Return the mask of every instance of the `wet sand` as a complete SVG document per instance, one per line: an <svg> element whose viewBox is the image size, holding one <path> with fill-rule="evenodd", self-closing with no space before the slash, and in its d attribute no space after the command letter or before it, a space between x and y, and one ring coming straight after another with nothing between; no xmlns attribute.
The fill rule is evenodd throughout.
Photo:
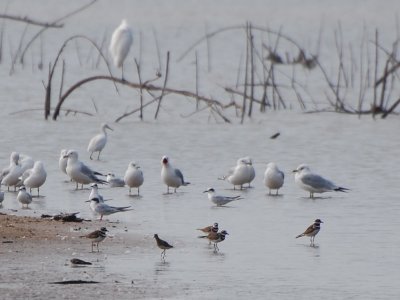
<svg viewBox="0 0 400 300"><path fill-rule="evenodd" d="M109 266L114 258L123 251L130 251L132 246L153 248L153 241L149 238L144 239L128 231L122 223L113 223L106 221L85 221L81 223L65 223L53 220L30 217L1 214L0 219L1 240L0 253L2 259L0 278L0 287L3 299L89 299L93 298L112 299L129 299L174 297L171 291L163 290L142 278L126 278L122 273L114 272L109 272ZM91 252L91 244L89 240L79 237L102 226L105 226L116 235L107 238L99 245L100 251ZM53 284L55 282L72 280L96 281L96 284L85 284L73 285ZM70 262L70 258L78 258L93 263L86 267L74 267Z"/></svg>

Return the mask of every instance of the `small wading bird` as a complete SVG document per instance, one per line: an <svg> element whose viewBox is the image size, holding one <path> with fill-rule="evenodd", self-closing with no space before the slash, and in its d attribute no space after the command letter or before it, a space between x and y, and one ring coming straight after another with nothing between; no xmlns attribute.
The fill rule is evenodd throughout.
<svg viewBox="0 0 400 300"><path fill-rule="evenodd" d="M310 192L310 198L314 198L314 193L322 193L330 191L336 191L345 192L349 189L335 185L335 184L319 175L312 173L309 167L305 164L301 164L293 171L295 174L295 181L298 186L304 190Z"/></svg>
<svg viewBox="0 0 400 300"><path fill-rule="evenodd" d="M203 228L198 228L197 230L203 231L202 232L207 234L216 235L218 232L218 223L215 222L213 225L207 226ZM209 239L209 244L210 246L211 242ZM203 236L198 237L201 238L203 238Z"/></svg>
<svg viewBox="0 0 400 300"><path fill-rule="evenodd" d="M199 236L199 238L206 238L211 242L214 244L214 252L218 252L219 250L218 246L217 244L225 240L226 235L229 235L227 231L225 229L218 233L212 232L211 232L206 236Z"/></svg>
<svg viewBox="0 0 400 300"><path fill-rule="evenodd" d="M107 176L106 180L108 183L110 187L124 187L125 185L125 183L123 179L118 177L116 177L114 173L108 173Z"/></svg>
<svg viewBox="0 0 400 300"><path fill-rule="evenodd" d="M279 189L283 186L284 180L284 173L280 170L279 169L275 163L271 162L267 164L267 166L266 170L264 174L264 182L265 186L269 189L269 195L271 195L271 190L276 190L276 194L274 195L278 195Z"/></svg>
<svg viewBox="0 0 400 300"><path fill-rule="evenodd" d="M310 238L310 246L314 246L314 241L315 237L318 233L320 230L320 224L323 223L320 219L316 219L313 224L308 227L303 233L295 237L297 238L305 236L309 236Z"/></svg>
<svg viewBox="0 0 400 300"><path fill-rule="evenodd" d="M128 165L128 167L125 173L124 178L125 183L129 186L129 195L131 195L131 189L133 188L138 188L137 195L139 195L139 189L142 184L143 184L144 180L143 172L140 170L140 166L135 162L131 161Z"/></svg>
<svg viewBox="0 0 400 300"><path fill-rule="evenodd" d="M123 19L120 25L115 30L112 35L110 44L109 49L111 55L113 59L114 65L119 68L122 68L122 80L124 80L124 69L123 65L126 58L129 52L131 46L133 42L133 35L132 30L125 19Z"/></svg>
<svg viewBox="0 0 400 300"><path fill-rule="evenodd" d="M78 153L74 150L70 150L66 156L68 159L67 164L66 171L71 180L76 182L76 189L78 189L78 184L81 184L83 189L83 184L98 183L104 184L108 182L98 178L96 175L103 175L100 173L92 170L78 159Z"/></svg>
<svg viewBox="0 0 400 300"><path fill-rule="evenodd" d="M156 239L157 246L164 251L161 252L161 259L164 260L165 260L166 254L166 250L173 248L174 247L167 242L159 238L158 234L154 234L154 238Z"/></svg>
<svg viewBox="0 0 400 300"><path fill-rule="evenodd" d="M27 209L28 207L28 206L32 201L32 197L30 193L26 191L26 190L25 186L21 186L17 195L17 199L22 205L23 208L25 206Z"/></svg>
<svg viewBox="0 0 400 300"><path fill-rule="evenodd" d="M169 158L167 156L163 156L161 162L162 164L161 177L163 181L167 186L167 194L169 194L169 187L173 187L174 188L174 192L176 193L176 189L180 187L181 185L185 186L190 184L190 182L185 182L182 172L179 169L173 168L169 162Z"/></svg>
<svg viewBox="0 0 400 300"><path fill-rule="evenodd" d="M93 252L93 247L96 243L97 247L97 252L99 252L99 243L103 241L106 237L108 231L105 227L101 227L101 229L100 230L96 230L86 235L80 236L82 238L84 237L90 240L91 240L91 252Z"/></svg>
<svg viewBox="0 0 400 300"><path fill-rule="evenodd" d="M232 197L228 196L216 195L214 188L209 188L202 193L208 193L208 199L215 204L217 205L215 206L222 206L227 204L233 201L241 199L240 196L234 196Z"/></svg>
<svg viewBox="0 0 400 300"><path fill-rule="evenodd" d="M104 148L107 142L107 134L106 129L113 131L113 130L108 124L102 123L100 129L100 133L91 138L90 142L89 142L87 150L90 154L90 159L92 159L92 154L93 156L94 152L98 152L98 155L97 160L99 160L101 152Z"/></svg>
<svg viewBox="0 0 400 300"><path fill-rule="evenodd" d="M134 209L130 209L130 206L122 207L118 207L110 206L104 203L100 203L99 198L93 198L91 199L86 201L86 202L90 202L90 207L94 213L100 215L100 220L102 220L103 216L106 215L110 215L119 212L129 211Z"/></svg>

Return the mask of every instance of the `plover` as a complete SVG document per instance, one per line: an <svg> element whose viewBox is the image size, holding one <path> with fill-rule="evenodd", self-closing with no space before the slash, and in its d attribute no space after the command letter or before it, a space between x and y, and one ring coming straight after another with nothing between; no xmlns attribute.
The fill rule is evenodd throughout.
<svg viewBox="0 0 400 300"><path fill-rule="evenodd" d="M199 228L196 230L199 230L203 232L204 233L211 234L209 233L216 234L218 233L218 223L214 223L213 225L207 226L203 228ZM209 239L209 244L210 246L211 242ZM200 238L204 237L202 236L198 237Z"/></svg>
<svg viewBox="0 0 400 300"><path fill-rule="evenodd" d="M100 230L96 230L86 235L79 237L84 237L90 240L91 240L91 252L93 252L93 247L95 243L97 246L97 252L99 252L99 243L103 241L106 237L106 233L109 231L104 227L100 227L102 228Z"/></svg>
<svg viewBox="0 0 400 300"><path fill-rule="evenodd" d="M166 252L167 249L170 249L174 247L167 242L159 238L158 234L154 234L154 238L156 239L157 246L164 251L161 252L161 256L162 260L165 260Z"/></svg>
<svg viewBox="0 0 400 300"><path fill-rule="evenodd" d="M320 230L320 224L323 223L320 219L316 219L313 224L308 227L303 233L295 237L297 238L305 236L309 236L310 238L310 242L311 242L310 246L313 246L315 237L317 235Z"/></svg>

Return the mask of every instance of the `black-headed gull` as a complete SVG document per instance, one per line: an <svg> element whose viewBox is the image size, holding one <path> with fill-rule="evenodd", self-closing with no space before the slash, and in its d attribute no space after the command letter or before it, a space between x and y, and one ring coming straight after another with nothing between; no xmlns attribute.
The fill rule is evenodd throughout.
<svg viewBox="0 0 400 300"><path fill-rule="evenodd" d="M161 173L161 177L163 181L167 186L167 193L169 193L169 187L173 187L174 188L174 192L176 192L176 189L183 185L184 186L185 186L191 183L185 181L182 172L178 169L174 168L169 162L169 158L167 156L163 156L161 161L162 165Z"/></svg>

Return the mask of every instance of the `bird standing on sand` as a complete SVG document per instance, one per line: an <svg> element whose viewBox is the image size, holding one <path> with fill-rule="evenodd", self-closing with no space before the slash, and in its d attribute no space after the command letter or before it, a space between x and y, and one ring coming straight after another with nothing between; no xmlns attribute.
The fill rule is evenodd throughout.
<svg viewBox="0 0 400 300"><path fill-rule="evenodd" d="M304 190L310 192L310 198L314 198L314 193L322 193L330 191L336 191L345 192L349 189L335 185L334 183L326 179L319 175L312 173L309 167L305 164L301 164L293 171L295 174L295 181L298 186Z"/></svg>
<svg viewBox="0 0 400 300"><path fill-rule="evenodd" d="M140 167L137 163L132 161L128 165L128 167L125 173L124 178L125 183L129 186L129 196L131 193L131 188L137 188L138 190L137 194L139 195L139 189L142 184L143 184L144 180L143 172L140 169Z"/></svg>
<svg viewBox="0 0 400 300"><path fill-rule="evenodd" d="M173 187L174 188L174 192L176 193L176 189L180 187L181 185L185 186L191 183L185 181L182 172L178 169L171 167L173 166L169 163L169 159L167 156L163 156L161 162L162 164L161 177L163 181L167 186L167 194L169 194L169 187Z"/></svg>
<svg viewBox="0 0 400 300"><path fill-rule="evenodd" d="M314 246L314 241L315 237L318 233L320 230L320 224L323 223L320 219L316 219L313 224L308 227L303 233L295 237L297 238L305 236L309 236L310 238L310 246Z"/></svg>
<svg viewBox="0 0 400 300"><path fill-rule="evenodd" d="M87 150L90 154L90 159L92 159L92 156L94 152L98 152L98 156L97 159L98 161L101 153L101 152L104 148L107 142L107 134L106 129L113 131L113 130L108 124L102 123L100 129L100 133L91 138L90 142L89 142Z"/></svg>
<svg viewBox="0 0 400 300"><path fill-rule="evenodd" d="M120 25L116 28L111 37L111 40L109 48L110 53L113 59L114 65L119 68L122 67L122 80L124 80L124 69L123 65L126 58L129 52L130 48L133 43L133 35L132 30L125 19L123 19Z"/></svg>
<svg viewBox="0 0 400 300"><path fill-rule="evenodd" d="M103 241L106 237L108 231L105 227L101 227L101 229L100 230L96 230L86 235L79 237L84 237L90 240L91 240L91 252L93 252L93 247L96 243L97 247L97 252L99 252L99 243Z"/></svg>
<svg viewBox="0 0 400 300"><path fill-rule="evenodd" d="M174 247L167 242L159 238L158 234L154 234L154 238L156 239L157 246L164 251L161 252L161 259L164 260L165 260L166 252L166 250L173 248Z"/></svg>
<svg viewBox="0 0 400 300"><path fill-rule="evenodd" d="M284 180L284 173L280 170L279 169L275 163L271 162L267 164L267 166L266 170L264 174L264 182L265 186L269 189L269 195L271 195L271 190L276 190L276 194L274 195L278 195L279 189L283 186Z"/></svg>

